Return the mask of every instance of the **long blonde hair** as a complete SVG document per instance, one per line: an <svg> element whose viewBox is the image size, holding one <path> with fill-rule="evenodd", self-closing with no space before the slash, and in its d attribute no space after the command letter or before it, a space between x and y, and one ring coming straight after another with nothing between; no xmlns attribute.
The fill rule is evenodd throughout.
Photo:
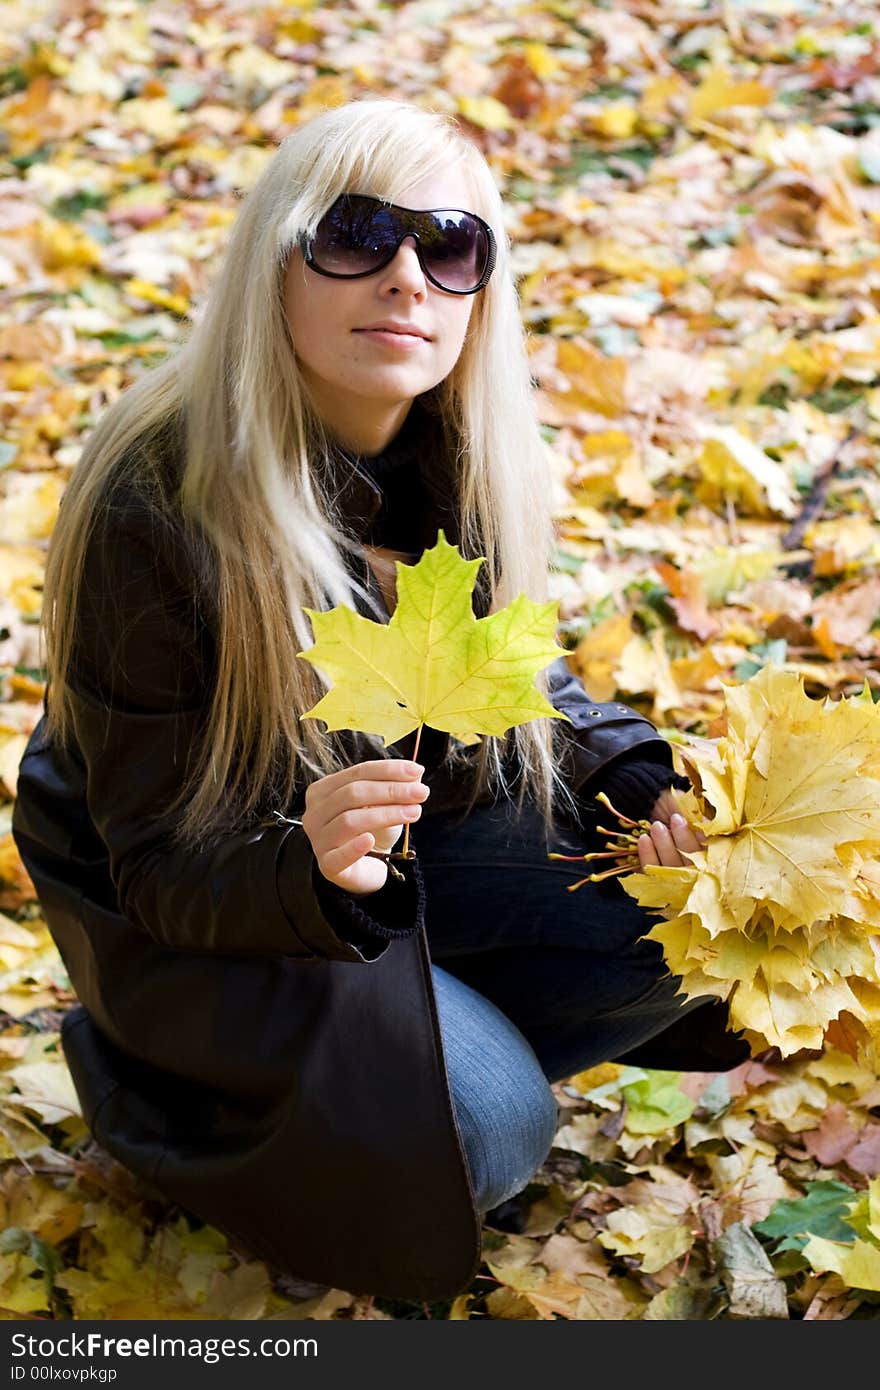
<svg viewBox="0 0 880 1390"><path fill-rule="evenodd" d="M356 545L344 532L323 485L332 446L301 382L283 305L283 274L289 252L302 232L310 235L340 192L355 190L392 201L419 179L456 163L470 183L475 210L495 231L498 255L493 277L477 298L465 344L453 371L431 392L454 450L462 555L485 555L495 610L522 593L545 602L554 534L549 461L533 408L532 383L499 191L488 163L450 115L379 97L340 105L306 121L285 138L242 202L204 309L183 343L121 393L93 428L67 486L47 557L42 622L47 660L49 737L65 746L74 726L67 682L85 547L123 460L154 506L199 537L213 567L216 665L204 732L174 804L174 839L184 845L201 845L232 824L244 826L258 813L290 806L298 786L346 766L344 747L316 721L299 718L327 689L311 664L293 656L315 641L303 607L354 606L354 592L367 596L345 561ZM513 790L502 763L511 750L518 754L519 805L531 795L551 835L560 801L575 809L558 771L560 719L543 718L518 726L501 739L487 736L467 757L474 799L482 789ZM177 423L184 439L177 488L162 483L162 430ZM380 736L362 735L367 757L389 756ZM462 752L450 739L452 765ZM546 670L535 685L547 694Z"/></svg>

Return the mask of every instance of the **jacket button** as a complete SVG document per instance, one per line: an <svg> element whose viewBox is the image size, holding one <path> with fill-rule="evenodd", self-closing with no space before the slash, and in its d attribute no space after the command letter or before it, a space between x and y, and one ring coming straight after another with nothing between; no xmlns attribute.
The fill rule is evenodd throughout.
<svg viewBox="0 0 880 1390"><path fill-rule="evenodd" d="M602 711L594 709L589 711L590 717L601 717Z"/></svg>

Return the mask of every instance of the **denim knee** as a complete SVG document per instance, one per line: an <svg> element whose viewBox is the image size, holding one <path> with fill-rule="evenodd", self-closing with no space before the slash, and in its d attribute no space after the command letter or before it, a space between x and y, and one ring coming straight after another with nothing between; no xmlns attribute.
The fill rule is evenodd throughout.
<svg viewBox="0 0 880 1390"><path fill-rule="evenodd" d="M450 1087L479 1211L486 1212L522 1189L545 1160L558 1126L557 1102L532 1047L507 1016L484 996L438 966L431 967Z"/></svg>

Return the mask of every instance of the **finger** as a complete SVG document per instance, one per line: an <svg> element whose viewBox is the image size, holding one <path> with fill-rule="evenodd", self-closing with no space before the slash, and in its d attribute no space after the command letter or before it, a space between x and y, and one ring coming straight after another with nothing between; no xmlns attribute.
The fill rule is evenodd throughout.
<svg viewBox="0 0 880 1390"><path fill-rule="evenodd" d="M652 824L651 837L662 865L669 867L679 866L682 862L677 848L668 827L661 822L656 821Z"/></svg>
<svg viewBox="0 0 880 1390"><path fill-rule="evenodd" d="M378 806L422 804L430 794L430 789L416 777L403 779L360 779L344 783L321 802L322 817L328 821L349 810L360 809L370 806Z"/></svg>
<svg viewBox="0 0 880 1390"><path fill-rule="evenodd" d="M320 837L321 849L325 852L339 848L351 839L368 831L374 834L383 829L416 821L421 816L421 806L393 804L388 806L369 806L346 811L326 823Z"/></svg>
<svg viewBox="0 0 880 1390"><path fill-rule="evenodd" d="M393 781L414 781L420 779L425 768L421 765L404 759L377 759L354 764L317 780L309 785L307 792L312 805L322 802L350 783L365 780L378 783Z"/></svg>
<svg viewBox="0 0 880 1390"><path fill-rule="evenodd" d="M671 817L670 826L672 837L678 849L692 852L700 848L696 834L683 815L677 813Z"/></svg>
<svg viewBox="0 0 880 1390"><path fill-rule="evenodd" d="M651 836L646 833L644 833L638 837L637 846L641 866L644 867L648 864L653 864L658 865L660 862Z"/></svg>
<svg viewBox="0 0 880 1390"><path fill-rule="evenodd" d="M325 877L338 876L346 869L351 867L373 848L376 839L369 833L364 833L350 839L340 846L317 856L319 868Z"/></svg>

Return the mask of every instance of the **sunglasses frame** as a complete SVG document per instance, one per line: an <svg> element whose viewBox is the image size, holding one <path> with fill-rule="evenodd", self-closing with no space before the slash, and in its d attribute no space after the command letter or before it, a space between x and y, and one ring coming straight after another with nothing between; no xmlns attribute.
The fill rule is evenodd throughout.
<svg viewBox="0 0 880 1390"><path fill-rule="evenodd" d="M385 260L369 270L347 274L324 269L315 262L312 255L313 238L304 233L299 237L299 244L307 266L314 271L329 278L348 279L361 278L378 273L394 259L403 241L410 236L414 239L416 253L422 272L431 284L446 293L461 295L473 294L484 288L490 278L495 265L497 254L496 238L489 224L476 214L464 209L408 209L368 195L358 194L342 194L323 215L321 221L344 199L358 199L367 201L404 217L419 217L446 212L456 212L472 218L482 227L486 236L488 249L486 264L478 282L473 288L465 290L454 290L442 285L431 273L425 264L418 230L411 228L403 232Z"/></svg>

